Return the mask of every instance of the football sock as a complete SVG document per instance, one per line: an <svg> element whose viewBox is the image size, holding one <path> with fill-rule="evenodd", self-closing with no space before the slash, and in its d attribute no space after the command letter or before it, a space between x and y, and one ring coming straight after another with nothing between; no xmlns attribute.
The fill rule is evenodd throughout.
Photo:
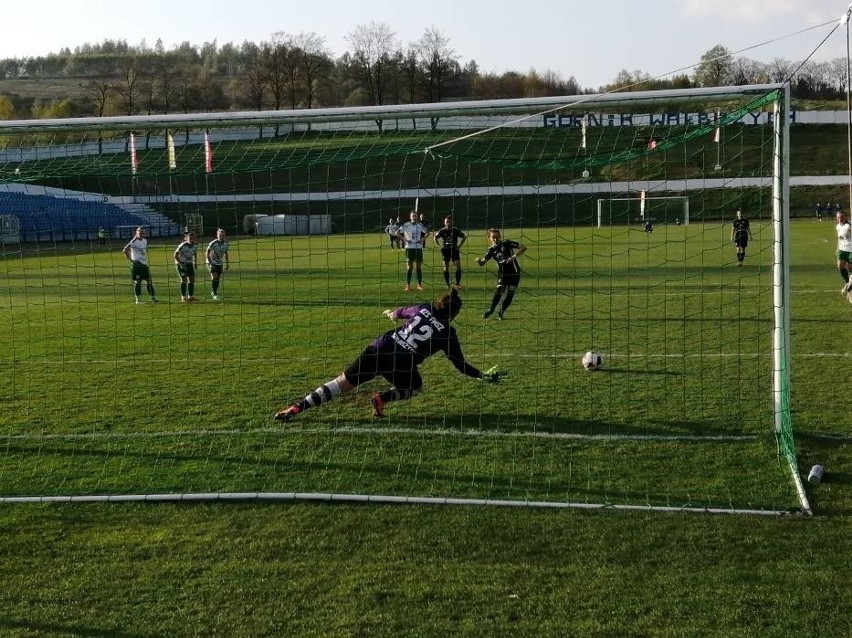
<svg viewBox="0 0 852 638"><path fill-rule="evenodd" d="M332 400L335 396L340 395L342 391L339 384L335 379L324 384L306 396L303 400L299 401L296 405L303 411L311 407L315 407Z"/></svg>
<svg viewBox="0 0 852 638"><path fill-rule="evenodd" d="M146 286L147 291L151 297L155 297L155 291L154 287L151 283L147 283Z"/></svg>
<svg viewBox="0 0 852 638"><path fill-rule="evenodd" d="M187 293L187 285L185 282L181 282L180 287L181 298L182 297L186 297Z"/></svg>
<svg viewBox="0 0 852 638"><path fill-rule="evenodd" d="M499 302L503 292L501 288L498 288L494 294L492 298L490 306L490 310L493 311L497 306Z"/></svg>
<svg viewBox="0 0 852 638"><path fill-rule="evenodd" d="M444 279L447 286L451 285L450 284L450 278L449 271L444 269L443 273Z"/></svg>
<svg viewBox="0 0 852 638"><path fill-rule="evenodd" d="M462 272L460 268L455 271L455 281L457 285L460 285L461 280L462 276ZM449 286L449 281L448 284Z"/></svg>
<svg viewBox="0 0 852 638"><path fill-rule="evenodd" d="M190 297L194 296L194 289L195 287L194 282L189 282L187 285L187 290Z"/></svg>
<svg viewBox="0 0 852 638"><path fill-rule="evenodd" d="M136 282L134 286L134 293L137 298L140 296L142 291L141 282Z"/></svg>
<svg viewBox="0 0 852 638"><path fill-rule="evenodd" d="M505 312L512 303L515 292L514 290L509 290L506 295L501 308L501 313Z"/></svg>
<svg viewBox="0 0 852 638"><path fill-rule="evenodd" d="M212 281L212 290L213 294L217 294L218 289L219 287L220 281L219 279L215 279L213 280Z"/></svg>

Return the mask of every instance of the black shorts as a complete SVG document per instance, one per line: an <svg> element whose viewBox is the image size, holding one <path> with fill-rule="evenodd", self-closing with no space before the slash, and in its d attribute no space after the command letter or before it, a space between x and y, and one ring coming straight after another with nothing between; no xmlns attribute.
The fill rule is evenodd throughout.
<svg viewBox="0 0 852 638"><path fill-rule="evenodd" d="M423 248L405 248L406 258L408 262L422 263L423 259Z"/></svg>
<svg viewBox="0 0 852 638"><path fill-rule="evenodd" d="M178 277L183 278L193 278L195 275L195 269L194 264L190 263L176 263L176 270Z"/></svg>
<svg viewBox="0 0 852 638"><path fill-rule="evenodd" d="M131 266L130 268L132 281L137 282L144 280L150 282L151 278L149 266L136 262L137 263L131 262Z"/></svg>
<svg viewBox="0 0 852 638"><path fill-rule="evenodd" d="M442 247L441 252L442 260L445 262L456 261L460 261L460 252L458 248L454 246L452 247Z"/></svg>
<svg viewBox="0 0 852 638"><path fill-rule="evenodd" d="M520 282L520 273L514 273L510 274L500 274L498 281L498 285L506 287L518 287Z"/></svg>
<svg viewBox="0 0 852 638"><path fill-rule="evenodd" d="M748 244L748 235L741 236L737 235L734 242L736 247L741 247L745 248Z"/></svg>
<svg viewBox="0 0 852 638"><path fill-rule="evenodd" d="M419 390L423 384L422 378L412 356L405 352L387 352L379 351L371 343L344 372L344 376L354 387L380 376L385 379L398 389L403 390Z"/></svg>

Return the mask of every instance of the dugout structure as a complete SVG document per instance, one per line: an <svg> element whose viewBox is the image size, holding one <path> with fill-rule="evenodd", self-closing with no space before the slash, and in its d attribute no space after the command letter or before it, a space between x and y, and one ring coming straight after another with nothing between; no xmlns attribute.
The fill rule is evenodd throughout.
<svg viewBox="0 0 852 638"><path fill-rule="evenodd" d="M2 336L7 407L0 420L7 499L260 499L462 503L766 513L811 511L798 471L789 406L788 90L785 84L511 100L330 109L1 122L0 144L28 161L0 163L0 182L137 199L179 224L188 219L229 232L231 262L216 303L179 304L169 239L151 241L151 268L162 303L134 306L125 260L84 246L42 242L3 262L9 289L11 329ZM426 390L412 401L389 404L386 421L373 421L367 400L381 382L300 415L296 427L277 427L270 414L331 378L387 325L382 309L427 301L445 289L436 251L427 251L425 292L404 293L405 270L382 230L391 216L405 218L416 202L433 231L449 213L470 238L463 250L465 309L456 324L467 355L479 367L497 365L510 374L500 387L461 377L436 356L422 366ZM526 245L521 286L502 323L480 317L495 288L494 266L476 267L489 226ZM625 224L599 225L600 202L634 198L644 191L649 212L663 202L688 202L689 225L668 224L641 235ZM271 237L243 234L246 216L317 216L330 222L331 234ZM733 209L747 207L757 236L744 268L738 268L724 238ZM587 374L578 360L590 348L605 354L606 370ZM210 298L201 277L198 298Z"/></svg>

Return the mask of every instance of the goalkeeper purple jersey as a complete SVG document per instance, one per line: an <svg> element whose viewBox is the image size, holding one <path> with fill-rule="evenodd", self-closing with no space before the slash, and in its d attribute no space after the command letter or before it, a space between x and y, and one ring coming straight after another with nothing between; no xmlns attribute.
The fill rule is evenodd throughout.
<svg viewBox="0 0 852 638"><path fill-rule="evenodd" d="M435 352L444 352L456 368L464 374L477 378L481 376L480 371L466 362L455 330L444 313L438 313L432 304L428 303L394 310L392 319L407 319L406 323L381 335L372 344L380 352L392 352L396 354L409 354L417 366Z"/></svg>

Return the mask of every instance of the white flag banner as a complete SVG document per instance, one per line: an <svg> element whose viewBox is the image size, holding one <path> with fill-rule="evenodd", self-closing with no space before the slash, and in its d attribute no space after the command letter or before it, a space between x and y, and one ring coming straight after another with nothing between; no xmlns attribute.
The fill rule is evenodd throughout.
<svg viewBox="0 0 852 638"><path fill-rule="evenodd" d="M213 171L213 153L211 144L210 139L209 132L205 132L204 140L205 162L205 172L210 173Z"/></svg>
<svg viewBox="0 0 852 638"><path fill-rule="evenodd" d="M167 149L168 165L169 169L173 170L177 167L176 163L176 159L175 146L174 139L171 133L167 133Z"/></svg>
<svg viewBox="0 0 852 638"><path fill-rule="evenodd" d="M130 136L131 168L132 174L136 174L138 170L138 166L137 145L136 138L135 134L131 132Z"/></svg>

